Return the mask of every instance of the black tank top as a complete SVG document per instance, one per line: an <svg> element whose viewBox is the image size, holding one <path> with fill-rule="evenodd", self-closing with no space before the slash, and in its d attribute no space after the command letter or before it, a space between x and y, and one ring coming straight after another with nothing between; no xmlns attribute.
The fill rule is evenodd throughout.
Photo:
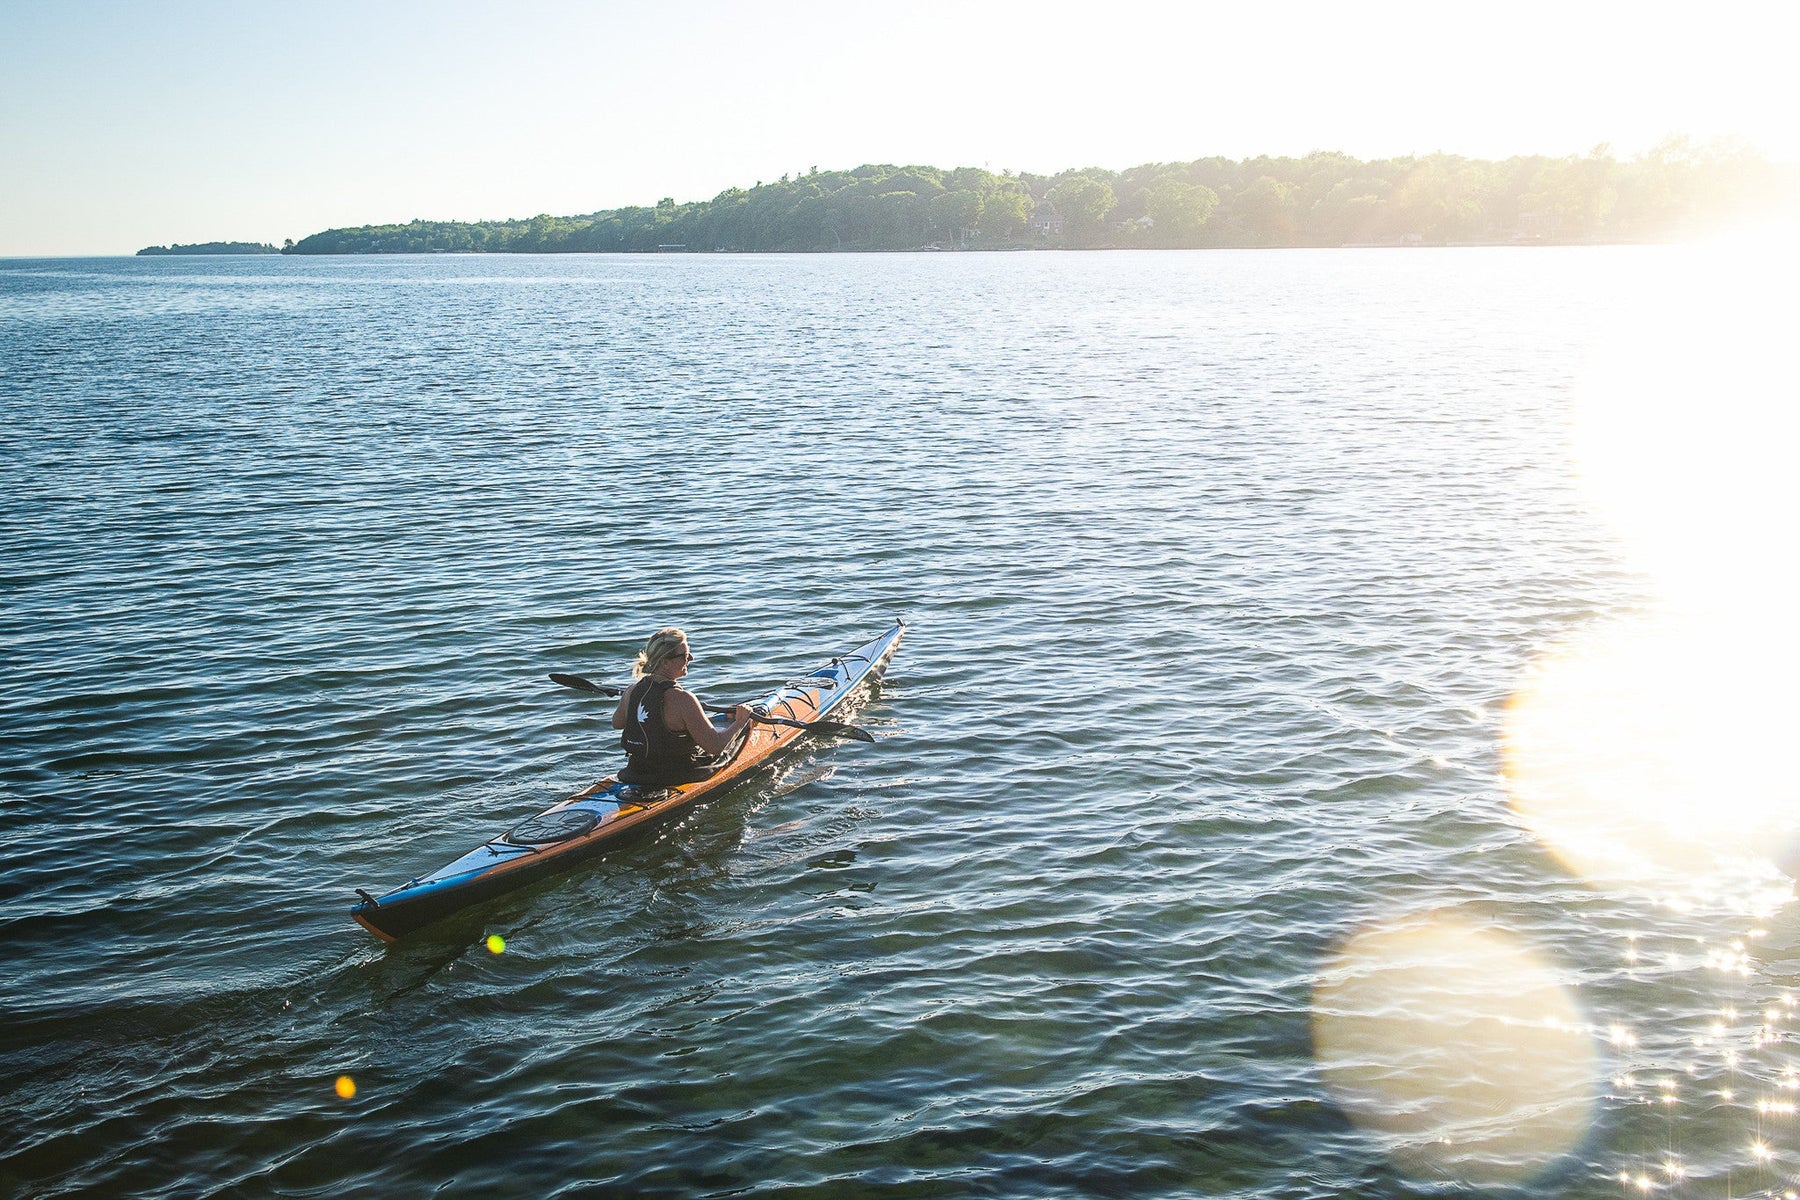
<svg viewBox="0 0 1800 1200"><path fill-rule="evenodd" d="M668 691L676 687L676 681L652 677L639 680L629 691L621 743L626 752L629 771L636 782L687 782L693 777L698 763L704 756L689 734L669 729L663 719L664 704Z"/></svg>

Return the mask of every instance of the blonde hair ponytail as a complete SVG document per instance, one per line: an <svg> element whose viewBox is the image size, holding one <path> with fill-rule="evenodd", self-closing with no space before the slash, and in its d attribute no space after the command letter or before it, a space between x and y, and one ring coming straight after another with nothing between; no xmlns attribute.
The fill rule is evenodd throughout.
<svg viewBox="0 0 1800 1200"><path fill-rule="evenodd" d="M658 665L675 655L687 642L686 636L682 629L671 627L660 630L653 634L637 657L633 667L633 675L640 678L652 673Z"/></svg>

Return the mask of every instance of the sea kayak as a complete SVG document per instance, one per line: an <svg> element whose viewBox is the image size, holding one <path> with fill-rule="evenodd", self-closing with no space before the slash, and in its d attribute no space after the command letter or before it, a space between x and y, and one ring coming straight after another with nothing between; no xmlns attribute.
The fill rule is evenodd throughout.
<svg viewBox="0 0 1800 1200"><path fill-rule="evenodd" d="M827 718L880 678L899 646L906 622L898 621L886 633L749 703L765 719L753 723L739 752L710 778L667 788L625 784L608 777L509 829L442 867L379 896L357 889L362 901L351 910L355 921L389 943L465 908L604 855L628 835L641 832L703 798L723 791L806 735L801 726Z"/></svg>

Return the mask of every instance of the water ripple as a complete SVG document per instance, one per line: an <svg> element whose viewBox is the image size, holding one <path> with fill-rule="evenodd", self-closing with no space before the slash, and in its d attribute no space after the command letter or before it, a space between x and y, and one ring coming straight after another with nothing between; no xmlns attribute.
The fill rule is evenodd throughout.
<svg viewBox="0 0 1800 1200"><path fill-rule="evenodd" d="M1360 934L1415 927L1434 913L1506 933L1570 982L1619 1072L1696 1078L1674 1033L1750 1037L1722 1008L1782 1007L1796 958L1791 930L1742 951L1713 915L1644 907L1570 879L1510 815L1498 749L1507 698L1542 649L1645 598L1570 480L1564 413L1607 308L1656 284L1660 252L1559 252L92 261L0 264L0 372L8 391L0 549L0 927L13 953L0 989L12 1138L0 1154L0 1190L38 1196L288 1194L1126 1196L1460 1195L1455 1176L1420 1175L1323 1080L1312 1030L1321 971ZM650 629L687 626L707 695L752 694L904 616L914 623L887 686L855 714L877 745L820 743L590 869L520 890L390 951L346 920L352 894L434 865L618 765L609 707L549 685L550 669L617 679ZM1607 1081L1590 1136L1521 1187L1598 1196L1653 1168L1671 1129L1637 1084ZM1683 1109L1690 1180L1743 1180L1740 1103Z"/></svg>

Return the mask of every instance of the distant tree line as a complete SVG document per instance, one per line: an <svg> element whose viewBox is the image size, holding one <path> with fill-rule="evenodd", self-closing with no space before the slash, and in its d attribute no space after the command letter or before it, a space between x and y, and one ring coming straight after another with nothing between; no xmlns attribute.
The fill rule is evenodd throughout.
<svg viewBox="0 0 1800 1200"><path fill-rule="evenodd" d="M137 256L178 255L259 254L275 254L283 252L273 244L237 242L209 242L189 245L178 244L146 247L136 252Z"/></svg>
<svg viewBox="0 0 1800 1200"><path fill-rule="evenodd" d="M1792 165L1771 163L1742 146L1671 139L1641 157L1621 161L1603 146L1584 156L1480 160L1445 154L1364 161L1338 153L1146 164L1118 172L1086 167L1049 176L916 166L868 165L729 189L710 200L605 210L577 216L479 222L427 222L327 230L290 244L283 253L775 251L1148 247L1246 247L1658 240L1800 197L1800 172Z"/></svg>

